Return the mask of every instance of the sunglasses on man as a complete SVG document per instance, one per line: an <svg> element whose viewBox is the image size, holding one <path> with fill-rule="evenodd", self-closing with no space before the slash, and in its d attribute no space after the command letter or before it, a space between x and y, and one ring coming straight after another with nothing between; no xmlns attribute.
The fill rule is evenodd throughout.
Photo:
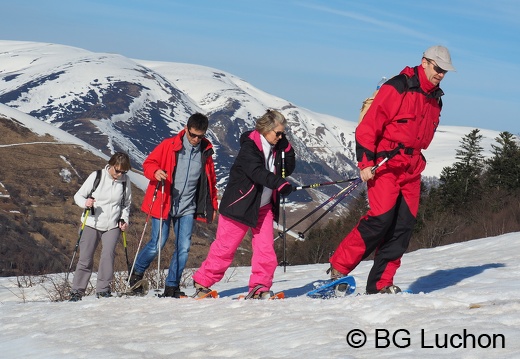
<svg viewBox="0 0 520 359"><path fill-rule="evenodd" d="M439 74L446 74L448 71L441 68L439 66L432 62L432 60L426 58L426 61L432 65L435 72L437 72Z"/></svg>
<svg viewBox="0 0 520 359"><path fill-rule="evenodd" d="M205 134L201 134L201 135L194 134L188 129L187 131L190 137L195 138L197 138L201 140L204 138L205 138Z"/></svg>

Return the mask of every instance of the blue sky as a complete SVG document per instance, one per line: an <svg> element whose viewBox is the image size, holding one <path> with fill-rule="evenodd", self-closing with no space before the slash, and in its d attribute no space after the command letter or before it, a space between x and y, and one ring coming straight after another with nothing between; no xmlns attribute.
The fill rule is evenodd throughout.
<svg viewBox="0 0 520 359"><path fill-rule="evenodd" d="M520 79L520 3L516 0L407 1L273 0L254 1L244 0L193 1L177 0L25 0L5 2L2 6L3 19L0 23L1 39L46 42L75 46L95 52L117 53L135 59L192 63L216 68L236 75L267 92L314 111L356 121L362 100L371 93L382 76L391 77L405 67L419 64L423 51L431 45L441 44L449 48L457 72L447 74L441 85L445 93L441 125L477 127L520 134L518 88Z"/></svg>

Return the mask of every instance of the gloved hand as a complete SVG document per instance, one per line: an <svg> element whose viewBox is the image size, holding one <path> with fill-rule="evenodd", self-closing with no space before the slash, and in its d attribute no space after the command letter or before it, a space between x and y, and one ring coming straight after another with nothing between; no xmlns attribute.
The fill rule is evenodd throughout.
<svg viewBox="0 0 520 359"><path fill-rule="evenodd" d="M285 197L289 195L293 191L293 187L290 183L286 181L286 182L279 190L280 194Z"/></svg>
<svg viewBox="0 0 520 359"><path fill-rule="evenodd" d="M278 142L277 145L277 147L282 151L284 151L289 145L289 143L287 139L285 133Z"/></svg>

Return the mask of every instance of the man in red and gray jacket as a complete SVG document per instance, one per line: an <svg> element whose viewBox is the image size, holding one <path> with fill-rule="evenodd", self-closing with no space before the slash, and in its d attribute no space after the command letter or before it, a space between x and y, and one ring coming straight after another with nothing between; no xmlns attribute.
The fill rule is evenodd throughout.
<svg viewBox="0 0 520 359"><path fill-rule="evenodd" d="M401 263L401 258L407 249L416 220L420 195L421 173L426 165L426 161L420 150L428 148L438 126L442 103L441 97L444 93L439 86L448 71L455 71L448 49L442 46L433 46L424 51L420 66L403 68L400 74L387 81L380 89L371 106L356 129L356 152L361 179L367 183L370 210L360 220L357 225L342 241L331 258L331 278L336 279L348 274L366 257L375 251L374 263L368 278L366 290L368 294L401 292L393 282L394 276ZM399 152L374 173L371 169L397 147L402 147Z"/></svg>
<svg viewBox="0 0 520 359"><path fill-rule="evenodd" d="M165 244L169 236L170 224L173 225L175 237L175 249L170 264L163 297L180 297L185 295L179 288L181 276L187 261L190 248L194 218L210 223L215 219L218 207L217 198L216 175L212 156L214 152L212 144L204 137L208 127L208 119L204 114L196 113L189 118L186 126L177 136L163 140L149 155L143 163L144 176L150 180L142 205L141 210L146 213L150 213L152 220L151 239L143 248L136 257L135 269L130 279L131 287L142 279L144 273L158 253L159 230L162 222L162 230L161 249ZM161 187L153 200L157 186L164 180L164 195Z"/></svg>

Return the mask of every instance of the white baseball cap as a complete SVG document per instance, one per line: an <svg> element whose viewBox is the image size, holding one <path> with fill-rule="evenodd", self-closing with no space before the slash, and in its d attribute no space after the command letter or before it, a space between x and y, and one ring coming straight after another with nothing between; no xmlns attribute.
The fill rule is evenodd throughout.
<svg viewBox="0 0 520 359"><path fill-rule="evenodd" d="M429 48L423 53L423 57L431 60L435 61L438 66L442 69L448 71L456 71L452 64L450 53L446 47L438 45Z"/></svg>

